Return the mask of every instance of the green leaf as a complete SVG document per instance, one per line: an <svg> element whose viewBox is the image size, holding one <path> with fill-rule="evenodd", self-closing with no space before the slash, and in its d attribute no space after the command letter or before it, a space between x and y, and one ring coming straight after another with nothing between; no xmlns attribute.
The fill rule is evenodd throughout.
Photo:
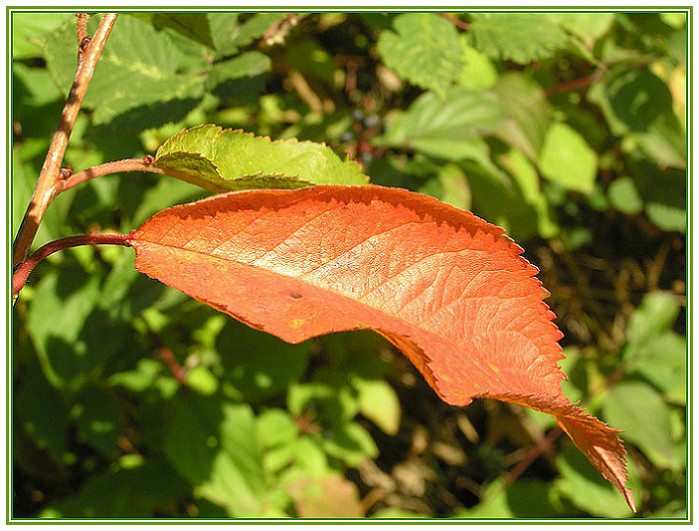
<svg viewBox="0 0 699 531"><path fill-rule="evenodd" d="M287 15L283 13L259 13L251 15L246 21L240 22L241 13L207 13L211 30L211 35L216 47L218 57L223 57L233 55L240 49L248 45L254 40L260 37L270 28L282 20Z"/></svg>
<svg viewBox="0 0 699 531"><path fill-rule="evenodd" d="M498 99L486 91L458 88L450 90L446 102L441 100L433 93L425 93L413 103L407 111L397 116L390 124L387 132L382 136L374 139L374 144L418 150L429 155L452 161L467 159L477 160L483 164L489 164L488 148L480 136L497 131L503 122L504 117Z"/></svg>
<svg viewBox="0 0 699 531"><path fill-rule="evenodd" d="M614 13L594 12L561 12L557 13L547 13L546 16L550 21L581 38L587 47L592 48L596 40L605 34L610 29L614 22L615 18Z"/></svg>
<svg viewBox="0 0 699 531"><path fill-rule="evenodd" d="M44 33L50 32L62 26L67 23L71 23L75 29L75 15L72 13L49 13L43 12L31 13L18 13L12 13L12 56L14 60L38 57L42 56L42 48L38 45L38 41Z"/></svg>
<svg viewBox="0 0 699 531"><path fill-rule="evenodd" d="M682 405L686 405L687 379L687 345L686 338L672 332L666 332L650 340L646 346L639 350L629 365L629 369L641 375L658 389L662 391L668 400Z"/></svg>
<svg viewBox="0 0 699 531"><path fill-rule="evenodd" d="M632 516L631 510L617 491L599 474L584 456L571 445L567 445L565 449L556 459L556 464L562 478L556 481L557 488L578 507L585 510L591 515L610 518L622 518ZM630 467L631 476L630 481L632 489L634 485L633 467ZM633 492L639 493L636 487Z"/></svg>
<svg viewBox="0 0 699 531"><path fill-rule="evenodd" d="M269 409L262 412L257 419L257 432L261 442L265 448L270 448L282 445L286 445L297 439L300 430L298 425L287 411L279 409Z"/></svg>
<svg viewBox="0 0 699 531"><path fill-rule="evenodd" d="M155 28L159 30L169 28L186 37L210 48L216 48L212 39L211 30L207 13L155 13L152 18L152 22Z"/></svg>
<svg viewBox="0 0 699 531"><path fill-rule="evenodd" d="M548 18L538 14L516 13L471 13L473 21L469 31L472 44L476 49L495 59L511 60L520 64L526 64L536 60L545 59L568 44L569 38L565 31Z"/></svg>
<svg viewBox="0 0 699 531"><path fill-rule="evenodd" d="M297 345L288 344L270 335L256 331L229 320L219 334L216 341L216 350L220 352L223 365L226 371L226 379L242 396L245 401L254 402L280 395L294 382L300 379L307 365L312 344L307 342Z"/></svg>
<svg viewBox="0 0 699 531"><path fill-rule="evenodd" d="M522 208L522 215L528 218L532 213L536 220L537 233L543 237L548 238L557 234L560 229L552 217L546 196L541 190L539 176L534 166L520 151L511 150L497 159L501 166L507 169L517 189L512 191L521 195L521 199L531 210ZM514 223L523 223L521 219Z"/></svg>
<svg viewBox="0 0 699 531"><path fill-rule="evenodd" d="M205 125L181 131L169 139L158 149L154 164L167 174L216 192L253 188L293 188L317 184L366 184L368 178L362 174L361 167L353 161L347 160L343 161L327 146L311 142L300 142L294 139L274 141L239 131L225 130L215 125Z"/></svg>
<svg viewBox="0 0 699 531"><path fill-rule="evenodd" d="M651 158L655 160L660 167L671 167L684 169L687 163L686 142L686 132L674 113L667 112L662 114L648 126L647 131L637 133L631 136Z"/></svg>
<svg viewBox="0 0 699 531"><path fill-rule="evenodd" d="M554 504L551 486L536 480L521 479L505 488L502 479L498 478L487 486L480 503L471 508L459 511L453 516L459 518L549 518L560 516L560 508Z"/></svg>
<svg viewBox="0 0 699 531"><path fill-rule="evenodd" d="M543 176L569 190L588 194L592 192L597 174L597 155L588 145L582 136L566 124L556 123L548 130L540 158L540 168Z"/></svg>
<svg viewBox="0 0 699 531"><path fill-rule="evenodd" d="M589 99L600 106L613 133L620 136L630 132L645 132L651 124L663 114L672 112L672 96L667 85L648 69L641 68L618 67L613 69L603 78L602 82L593 86L589 92Z"/></svg>
<svg viewBox="0 0 699 531"><path fill-rule="evenodd" d="M396 393L390 385L383 380L368 380L359 378L355 378L352 383L358 392L359 410L361 414L376 424L387 435L394 436L398 433L401 417L401 408L399 400Z"/></svg>
<svg viewBox="0 0 699 531"><path fill-rule="evenodd" d="M630 348L635 349L645 346L648 342L662 333L671 329L679 315L680 309L672 294L667 292L658 291L646 294L639 306L631 316L627 330L627 340ZM631 356L632 352L625 355Z"/></svg>
<svg viewBox="0 0 699 531"><path fill-rule="evenodd" d="M123 428L120 416L119 405L113 395L107 390L93 386L89 386L82 389L81 393L77 396L75 404L71 410L71 414L75 421L81 438L86 442L98 450L106 457L113 460L119 455L118 440L122 433Z"/></svg>
<svg viewBox="0 0 699 531"><path fill-rule="evenodd" d="M608 189L608 193L609 199L613 207L625 214L637 214L643 211L643 203L633 180L629 177L621 177L613 180Z"/></svg>
<svg viewBox="0 0 699 531"><path fill-rule="evenodd" d="M242 96L248 97L254 97L264 90L264 80L261 76L271 70L271 60L265 55L256 51L247 52L225 61L215 64L210 73L206 83L207 89L224 100Z"/></svg>
<svg viewBox="0 0 699 531"><path fill-rule="evenodd" d="M101 295L98 275L88 275L64 263L60 273L47 275L38 283L27 321L27 325L47 378L54 386L78 389L87 381L104 370L106 362L121 349L127 337L123 322L111 320L104 310L99 309Z"/></svg>
<svg viewBox="0 0 699 531"><path fill-rule="evenodd" d="M94 122L99 125L109 122L116 116L137 108L157 104L161 106L172 100L198 100L202 93L202 83L198 76L179 74L178 70L181 53L166 34L157 32L152 26L134 17L123 16L118 20L118 31L113 31L108 40L92 81L85 102L86 107L95 108ZM185 116L180 110L178 117L168 116L164 122L162 117L158 117L157 124L173 122ZM150 109L149 114L155 114L158 109Z"/></svg>
<svg viewBox="0 0 699 531"><path fill-rule="evenodd" d="M636 444L657 466L678 469L684 465L676 457L672 435L671 413L669 408L655 389L644 382L628 381L623 381L614 385L604 397L604 405L605 419L616 428L622 430L621 437Z"/></svg>
<svg viewBox="0 0 699 531"><path fill-rule="evenodd" d="M198 495L226 509L231 516L260 516L264 514L264 500L267 487L263 466L261 449L258 443L254 416L249 406L232 404L223 400L221 396L203 398L189 393L180 393L174 400L163 445L167 457L179 472L192 483Z"/></svg>
<svg viewBox="0 0 699 531"><path fill-rule="evenodd" d="M113 465L108 472L89 475L75 496L53 503L39 515L44 518L152 518L157 515L160 508L176 499L187 495L187 485L165 460L154 458L136 466L117 466Z"/></svg>
<svg viewBox="0 0 699 531"><path fill-rule="evenodd" d="M396 32L384 31L380 36L377 47L384 63L395 71L403 78L421 87L432 91L444 101L448 89L459 77L462 67L462 51L458 33L453 25L436 13L405 13L394 18L393 26Z"/></svg>
<svg viewBox="0 0 699 531"><path fill-rule="evenodd" d="M507 118L497 134L506 142L519 149L532 160L536 161L542 149L551 119L551 110L543 91L537 83L521 74L512 73L501 76L493 89Z"/></svg>
<svg viewBox="0 0 699 531"><path fill-rule="evenodd" d="M460 38L462 45L462 59L464 66L459 77L459 85L465 88L480 89L487 89L492 87L498 81L498 73L493 63L488 56L480 52L468 44L468 39L467 35L461 35Z"/></svg>
<svg viewBox="0 0 699 531"><path fill-rule="evenodd" d="M463 209L467 210L471 208L471 191L465 175L461 168L457 164L450 163L439 168L437 176L427 181L419 190L422 193L434 196L444 202Z"/></svg>
<svg viewBox="0 0 699 531"><path fill-rule="evenodd" d="M178 73L183 56L167 34L156 31L152 25L135 16L123 15L118 21L106 44L84 101L84 107L94 109L93 120L96 125L105 125L120 117L119 125L136 131L179 120L194 108L202 94L203 88L201 79L197 76ZM71 85L76 63L74 24L65 26L41 39L40 43L47 61L47 65L59 87L67 94ZM203 56L200 61L205 65Z"/></svg>
<svg viewBox="0 0 699 531"><path fill-rule="evenodd" d="M68 446L69 412L62 395L48 383L35 359L25 368L23 381L14 386L13 406L14 410L14 422L20 425L40 449L46 450L56 463L64 463Z"/></svg>

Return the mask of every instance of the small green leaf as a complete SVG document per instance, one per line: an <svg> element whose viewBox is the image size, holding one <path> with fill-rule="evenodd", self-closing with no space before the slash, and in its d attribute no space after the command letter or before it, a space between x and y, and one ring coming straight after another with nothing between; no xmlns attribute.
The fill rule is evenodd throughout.
<svg viewBox="0 0 699 531"><path fill-rule="evenodd" d="M498 72L489 57L469 45L467 35L461 35L462 49L462 55L464 66L459 77L459 85L465 88L480 89L487 89L492 87L497 82L498 76Z"/></svg>
<svg viewBox="0 0 699 531"><path fill-rule="evenodd" d="M439 167L437 176L427 181L419 190L422 193L434 196L444 202L463 209L467 210L471 208L471 193L469 185L465 175L461 168L457 165L453 163Z"/></svg>
<svg viewBox="0 0 699 531"><path fill-rule="evenodd" d="M167 28L171 29L192 40L211 48L216 48L212 39L210 26L208 17L206 13L154 13L152 21L154 27L159 30Z"/></svg>
<svg viewBox="0 0 699 531"><path fill-rule="evenodd" d="M53 503L41 511L40 516L46 518L150 518L174 499L186 496L188 492L188 485L164 459L152 458L140 465L120 466L111 466L107 472L89 474L81 485L79 492L71 497Z"/></svg>
<svg viewBox="0 0 699 531"><path fill-rule="evenodd" d="M251 51L239 55L231 59L215 64L210 73L206 84L208 89L220 97L229 98L239 94L249 96L260 92L264 87L264 80L260 77L271 69L271 61L268 56L256 51Z"/></svg>
<svg viewBox="0 0 699 531"><path fill-rule="evenodd" d="M592 48L596 40L607 32L613 24L615 17L614 13L594 12L585 13L583 12L560 12L558 13L547 13L546 17L554 23L581 38L588 47Z"/></svg>
<svg viewBox="0 0 699 531"><path fill-rule="evenodd" d="M641 375L658 389L662 391L668 400L682 405L686 404L687 382L687 347L686 338L673 332L666 332L650 340L644 347L637 352L629 366L629 370Z"/></svg>
<svg viewBox="0 0 699 531"><path fill-rule="evenodd" d="M656 390L645 382L629 381L623 381L614 385L604 398L604 406L605 418L610 424L623 431L621 437L635 444L658 466L676 469L684 464L677 461L673 447L671 417L670 409Z"/></svg>
<svg viewBox="0 0 699 531"><path fill-rule="evenodd" d="M617 67L609 72L600 83L591 88L589 94L591 100L599 105L613 133L617 135L621 135L631 132L644 132L660 116L665 113L672 113L672 96L667 84L646 68Z"/></svg>
<svg viewBox="0 0 699 531"><path fill-rule="evenodd" d="M182 393L175 398L163 444L165 453L172 464L195 488L196 494L226 509L230 516L260 516L263 512L267 487L263 465L261 448L258 442L254 416L249 406L233 404L225 401L219 396L205 398L189 393Z"/></svg>
<svg viewBox="0 0 699 531"><path fill-rule="evenodd" d="M94 386L84 388L78 396L75 405L72 410L72 414L81 438L110 459L114 460L119 455L118 440L122 433L122 425L118 403L112 393L107 390Z"/></svg>
<svg viewBox="0 0 699 531"><path fill-rule="evenodd" d="M211 34L216 47L218 57L230 56L260 37L270 28L279 22L287 15L283 13L256 13L240 24L240 13L216 13L207 13L211 29Z"/></svg>
<svg viewBox="0 0 699 531"><path fill-rule="evenodd" d="M108 360L121 349L126 339L124 323L110 319L107 313L99 308L101 296L98 276L89 275L65 263L60 273L46 275L36 286L36 295L31 304L27 325L47 379L56 387L78 389L88 380L103 371Z"/></svg>
<svg viewBox="0 0 699 531"><path fill-rule="evenodd" d="M609 199L613 207L625 214L639 214L643 209L643 203L633 180L629 177L621 177L614 180L610 185L608 191Z"/></svg>
<svg viewBox="0 0 699 531"><path fill-rule="evenodd" d="M221 355L222 362L226 371L226 378L238 392L240 392L246 401L253 402L282 394L290 385L301 377L307 365L310 349L310 343L292 345L284 342L268 334L262 333L228 320L216 339L216 349Z"/></svg>
<svg viewBox="0 0 699 531"><path fill-rule="evenodd" d="M579 508L583 509L592 515L610 518L621 518L631 516L631 511L617 491L607 482L602 477L584 457L582 453L575 450L572 446L568 445L564 451L556 458L556 464L562 477L556 481L556 487ZM632 474L630 487L633 487L634 478ZM632 467L629 472L633 472Z"/></svg>
<svg viewBox="0 0 699 531"><path fill-rule="evenodd" d="M54 13L40 12L32 13L23 12L21 13L12 13L12 56L14 60L40 57L42 49L37 43L44 33L47 33L67 23L75 24L75 16L71 13Z"/></svg>
<svg viewBox="0 0 699 531"><path fill-rule="evenodd" d="M385 433L392 436L396 435L400 426L401 414L401 410L400 403L396 394L392 387L386 382L382 380L368 380L357 378L354 381L354 386L357 390L359 394L358 398L360 413L373 422Z"/></svg>
<svg viewBox="0 0 699 531"><path fill-rule="evenodd" d="M658 291L646 294L639 306L631 316L627 330L627 341L631 349L636 349L644 346L655 337L671 329L679 314L680 308L671 293ZM624 356L632 356L632 352L627 352Z"/></svg>
<svg viewBox="0 0 699 531"><path fill-rule="evenodd" d="M367 184L368 178L363 175L359 165L349 160L342 161L328 146L307 141L301 142L294 139L273 141L265 137L259 137L240 131L225 130L215 125L204 125L181 131L169 139L158 149L154 165L169 175L216 192L253 188L294 188L317 184Z"/></svg>
<svg viewBox="0 0 699 531"><path fill-rule="evenodd" d="M511 60L520 64L526 64L533 61L549 57L556 51L564 47L570 41L567 33L551 20L539 14L517 13L474 13L470 15L473 20L469 33L474 47L492 58Z"/></svg>
<svg viewBox="0 0 699 531"><path fill-rule="evenodd" d="M588 145L582 136L566 124L556 123L548 130L540 158L540 168L544 177L570 190L585 193L592 193L597 174L597 155Z"/></svg>
<svg viewBox="0 0 699 531"><path fill-rule="evenodd" d="M205 396L211 396L218 390L219 382L209 369L201 365L189 370L186 377L186 383L188 387Z"/></svg>
<svg viewBox="0 0 699 531"><path fill-rule="evenodd" d="M448 89L459 77L462 67L462 50L458 33L453 25L436 13L406 13L396 17L393 23L396 33L384 30L379 39L377 48L385 64L396 71L403 78L421 87L432 91L444 101Z"/></svg>
<svg viewBox="0 0 699 531"><path fill-rule="evenodd" d="M518 148L532 160L536 161L542 149L551 119L551 110L543 91L537 83L521 74L511 73L501 76L493 89L507 118L507 119L497 134L507 142Z"/></svg>
<svg viewBox="0 0 699 531"><path fill-rule="evenodd" d="M487 91L459 88L450 90L446 102L440 100L434 93L426 93L417 99L406 112L397 116L390 125L386 134L375 139L376 144L417 150L426 154L452 161L472 159L487 165L489 160L487 144L482 140L481 135L496 131L503 122L504 117L498 99Z"/></svg>

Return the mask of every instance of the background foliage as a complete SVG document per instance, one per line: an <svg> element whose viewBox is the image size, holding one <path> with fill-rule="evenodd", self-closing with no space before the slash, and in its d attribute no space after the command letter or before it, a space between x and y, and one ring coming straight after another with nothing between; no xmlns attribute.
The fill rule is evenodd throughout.
<svg viewBox="0 0 699 531"><path fill-rule="evenodd" d="M181 128L209 122L273 137L321 141L361 162L375 184L400 186L430 194L505 227L538 266L565 337L566 394L624 433L639 516L680 518L686 516L686 383L685 294L686 166L686 13L376 13L357 14L213 13L133 13L120 16L96 72L66 158L77 171L108 160L146 155ZM405 358L372 333L336 334L293 347L246 327L137 273L128 250L104 247L69 250L41 265L13 309L13 517L419 516L424 517L630 517L622 498L540 414L487 400L459 409L442 404ZM13 71L12 96L13 128L12 218L15 232L30 196L76 66L75 21L71 13L12 13ZM189 183L143 174L104 176L61 195L52 206L35 243L93 230L127 232L161 209L205 194Z"/></svg>

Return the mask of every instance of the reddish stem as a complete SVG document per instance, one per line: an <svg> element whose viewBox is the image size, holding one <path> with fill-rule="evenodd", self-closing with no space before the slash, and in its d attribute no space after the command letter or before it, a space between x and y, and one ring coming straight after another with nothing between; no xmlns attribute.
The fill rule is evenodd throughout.
<svg viewBox="0 0 699 531"><path fill-rule="evenodd" d="M18 293L24 286L29 276L38 263L52 254L61 250L73 247L85 245L115 245L130 246L130 235L112 234L91 234L87 235L78 235L64 238L50 242L41 247L28 258L18 266L13 276L13 297L17 297Z"/></svg>
<svg viewBox="0 0 699 531"><path fill-rule="evenodd" d="M163 170L154 166L152 156L148 155L141 159L127 159L105 163L71 175L65 178L60 186L60 191L64 191L96 177L123 172L130 172L137 171L164 174Z"/></svg>

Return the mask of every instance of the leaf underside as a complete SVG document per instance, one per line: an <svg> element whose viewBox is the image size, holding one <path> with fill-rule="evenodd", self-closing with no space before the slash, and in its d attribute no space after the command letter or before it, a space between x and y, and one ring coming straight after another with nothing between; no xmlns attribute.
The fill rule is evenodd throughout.
<svg viewBox="0 0 699 531"><path fill-rule="evenodd" d="M343 161L327 146L312 142L300 142L295 139L273 141L265 137L259 137L240 131L229 130L213 125L203 125L184 130L169 138L157 151L154 166L162 170L167 174L215 192L221 192L254 188L296 188L317 184L366 184L368 180L357 163L350 160Z"/></svg>
<svg viewBox="0 0 699 531"><path fill-rule="evenodd" d="M521 256L522 249L505 235L503 230L467 212L407 190L367 186L321 186L292 190L254 190L229 193L161 211L130 236L138 270L250 325L292 343L334 332L371 328L386 338L409 358L441 398L452 405L466 405L479 396L523 405L550 414L601 473L622 492L632 509L634 504L627 483L624 449L614 430L569 401L561 392L560 382L566 377L556 364L563 357L558 341L562 335L552 321L554 315L542 299L549 295L535 276L538 270Z"/></svg>

